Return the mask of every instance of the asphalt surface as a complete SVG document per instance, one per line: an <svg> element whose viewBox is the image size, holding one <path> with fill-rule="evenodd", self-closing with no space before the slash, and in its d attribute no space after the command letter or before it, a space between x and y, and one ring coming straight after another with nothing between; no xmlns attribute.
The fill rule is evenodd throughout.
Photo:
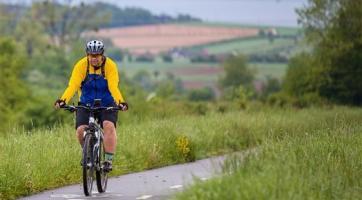
<svg viewBox="0 0 362 200"><path fill-rule="evenodd" d="M99 194L96 190L96 184L93 185L92 197L85 197L83 193L83 189L81 184L69 186L48 191L32 196L24 197L21 199L32 200L50 200L48 199L60 200L64 199L71 200L94 199L100 199L109 200L117 199L121 200L160 199L168 199L172 197L174 193L180 191L188 185L192 183L197 179L204 181L220 173L222 164L225 158L226 157L221 156L208 159L201 160L191 163L170 166L152 170L145 171L137 173L129 174L109 179L106 193Z"/></svg>

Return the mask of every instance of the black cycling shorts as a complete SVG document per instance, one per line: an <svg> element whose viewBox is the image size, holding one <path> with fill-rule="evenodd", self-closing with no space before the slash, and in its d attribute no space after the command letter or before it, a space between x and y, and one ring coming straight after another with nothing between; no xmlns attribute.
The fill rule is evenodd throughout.
<svg viewBox="0 0 362 200"><path fill-rule="evenodd" d="M105 120L113 122L113 123L116 128L116 124L118 119L118 111L108 111L104 110L94 116L98 119L99 119L100 124L103 128L103 121L105 121ZM86 109L79 108L76 112L76 130L79 126L84 125L88 125L89 123L89 111L85 110Z"/></svg>

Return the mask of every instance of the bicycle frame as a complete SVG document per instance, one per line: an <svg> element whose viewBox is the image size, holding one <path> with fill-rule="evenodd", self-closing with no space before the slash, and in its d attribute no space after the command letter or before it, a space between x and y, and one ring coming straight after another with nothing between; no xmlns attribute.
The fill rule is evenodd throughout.
<svg viewBox="0 0 362 200"><path fill-rule="evenodd" d="M107 172L103 171L101 162L104 151L103 147L104 147L103 141L104 137L104 132L96 117L96 113L98 113L104 110L122 110L118 107L101 107L79 106L66 106L61 107L72 112L73 112L81 108L88 110L90 114L88 123L88 127L84 130L83 134L84 144L82 155L83 155L82 163L83 167L83 184L84 192L86 196L91 196L91 193L93 185L94 175L94 170L96 173L97 188L100 193L105 192L107 185ZM87 173L90 172L90 174Z"/></svg>
<svg viewBox="0 0 362 200"><path fill-rule="evenodd" d="M85 138L87 134L91 134L91 138L95 139L95 141L97 142L93 143L93 153L91 157L91 163L93 164L97 163L94 161L96 161L93 155L98 155L98 153L101 141L103 141L104 137L104 133L103 130L97 121L94 115L96 113L91 112L90 115L89 119L89 123L88 128L84 131L83 136L83 138ZM101 166L100 165L96 165L96 170L99 171L101 170Z"/></svg>

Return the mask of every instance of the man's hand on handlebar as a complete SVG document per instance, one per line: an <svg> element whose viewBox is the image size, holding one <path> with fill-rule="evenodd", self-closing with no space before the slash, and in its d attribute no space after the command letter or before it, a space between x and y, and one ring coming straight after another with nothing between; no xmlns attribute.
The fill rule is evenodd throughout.
<svg viewBox="0 0 362 200"><path fill-rule="evenodd" d="M65 101L60 99L59 99L55 101L54 105L55 109L58 109L63 108L72 112L78 109L79 108L81 108L89 110L99 110L97 111L104 110L116 110L127 111L128 109L128 104L125 102L119 103L117 107L97 107L81 106L83 105L77 106L70 106L66 105Z"/></svg>
<svg viewBox="0 0 362 200"><path fill-rule="evenodd" d="M122 111L127 111L128 109L128 104L125 102L121 102L123 103L119 103L118 106Z"/></svg>
<svg viewBox="0 0 362 200"><path fill-rule="evenodd" d="M57 99L54 104L55 109L58 109L66 105L65 101L60 99Z"/></svg>

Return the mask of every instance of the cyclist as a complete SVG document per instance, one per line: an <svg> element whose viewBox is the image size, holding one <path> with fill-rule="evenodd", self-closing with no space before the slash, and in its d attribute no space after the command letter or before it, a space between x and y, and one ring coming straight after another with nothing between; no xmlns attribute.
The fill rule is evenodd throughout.
<svg viewBox="0 0 362 200"><path fill-rule="evenodd" d="M128 105L124 100L120 91L118 88L119 79L117 66L112 59L104 55L104 45L101 41L93 40L86 43L86 56L78 61L75 65L67 87L61 98L57 99L54 105L56 109L67 104L74 95L76 91L78 91L79 101L79 105L88 105L93 106L94 99L101 99L101 106L119 106L124 111L128 110ZM112 162L116 147L116 142L117 138L116 133L116 124L118 116L118 111L102 111L99 116L101 126L103 127L104 133L104 141L105 155L104 170L108 172L112 170ZM79 109L76 113L76 132L79 142L83 147L83 133L88 124L89 112L84 109Z"/></svg>

